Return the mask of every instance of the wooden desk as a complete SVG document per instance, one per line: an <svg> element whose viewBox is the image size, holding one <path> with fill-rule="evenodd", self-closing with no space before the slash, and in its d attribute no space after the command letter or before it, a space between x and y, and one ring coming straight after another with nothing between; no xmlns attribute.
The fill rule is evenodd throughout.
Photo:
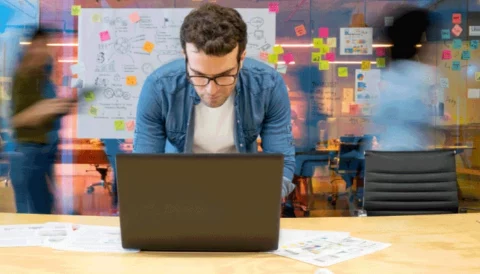
<svg viewBox="0 0 480 274"><path fill-rule="evenodd" d="M328 268L336 274L345 273L467 273L480 273L480 222L480 214L457 214L455 215L392 217L367 217L359 218L349 217L282 219L281 224L282 228L308 229L348 231L354 236L377 241L392 243L391 247L375 253L331 266ZM304 273L313 274L317 267L290 259L263 253L169 253L144 252L133 254L105 254L58 251L47 248L0 248L0 273L174 273L247 273L251 274L264 273ZM55 216L0 214L0 224L42 223L50 221L105 225L120 225L117 217Z"/></svg>

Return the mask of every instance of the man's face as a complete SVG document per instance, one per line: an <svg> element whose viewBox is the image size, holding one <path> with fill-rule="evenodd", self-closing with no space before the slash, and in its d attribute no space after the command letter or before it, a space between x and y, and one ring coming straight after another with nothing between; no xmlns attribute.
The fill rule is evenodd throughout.
<svg viewBox="0 0 480 274"><path fill-rule="evenodd" d="M235 87L236 79L228 76L235 76L240 68L245 56L245 51L242 55L239 63L237 58L238 54L238 45L233 51L226 55L221 57L215 56L210 56L199 50L191 43L186 43L186 57L188 61L187 67L188 73L190 77L203 76L214 78L220 76L225 76L227 77L217 78L217 80L221 85L212 80L205 86L200 86L194 85L196 91L203 103L209 107L214 108L221 107L232 93ZM230 85L229 78L232 81Z"/></svg>

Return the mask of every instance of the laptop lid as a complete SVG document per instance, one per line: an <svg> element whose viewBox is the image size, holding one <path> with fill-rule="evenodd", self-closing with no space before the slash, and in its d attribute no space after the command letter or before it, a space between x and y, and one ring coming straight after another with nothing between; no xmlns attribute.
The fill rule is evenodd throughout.
<svg viewBox="0 0 480 274"><path fill-rule="evenodd" d="M122 244L124 248L134 248L143 250L170 251L265 251L277 249L278 245L281 198L281 188L283 173L283 154L254 154L119 154L116 158Z"/></svg>

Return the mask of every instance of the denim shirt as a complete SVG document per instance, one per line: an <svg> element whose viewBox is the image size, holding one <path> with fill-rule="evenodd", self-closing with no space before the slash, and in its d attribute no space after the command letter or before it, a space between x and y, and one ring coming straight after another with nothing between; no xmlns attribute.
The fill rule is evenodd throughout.
<svg viewBox="0 0 480 274"><path fill-rule="evenodd" d="M240 71L235 88L235 97L234 102L235 112L234 143L239 153L257 153L257 138L260 134L262 141L262 150L266 153L282 153L284 157L282 196L286 196L295 188L291 182L295 165L295 152L291 124L290 103L286 86L280 74L266 64L256 60L246 58ZM133 153L192 153L194 126L194 106L200 103L200 98L187 78L184 58L171 62L159 68L146 78L138 102Z"/></svg>

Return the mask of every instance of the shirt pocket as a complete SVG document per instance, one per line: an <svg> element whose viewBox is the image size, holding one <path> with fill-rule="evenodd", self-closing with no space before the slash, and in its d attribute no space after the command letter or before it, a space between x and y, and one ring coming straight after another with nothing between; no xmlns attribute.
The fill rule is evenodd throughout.
<svg viewBox="0 0 480 274"><path fill-rule="evenodd" d="M186 132L176 131L167 130L167 138L170 143L178 149L183 149L185 142L185 140Z"/></svg>

